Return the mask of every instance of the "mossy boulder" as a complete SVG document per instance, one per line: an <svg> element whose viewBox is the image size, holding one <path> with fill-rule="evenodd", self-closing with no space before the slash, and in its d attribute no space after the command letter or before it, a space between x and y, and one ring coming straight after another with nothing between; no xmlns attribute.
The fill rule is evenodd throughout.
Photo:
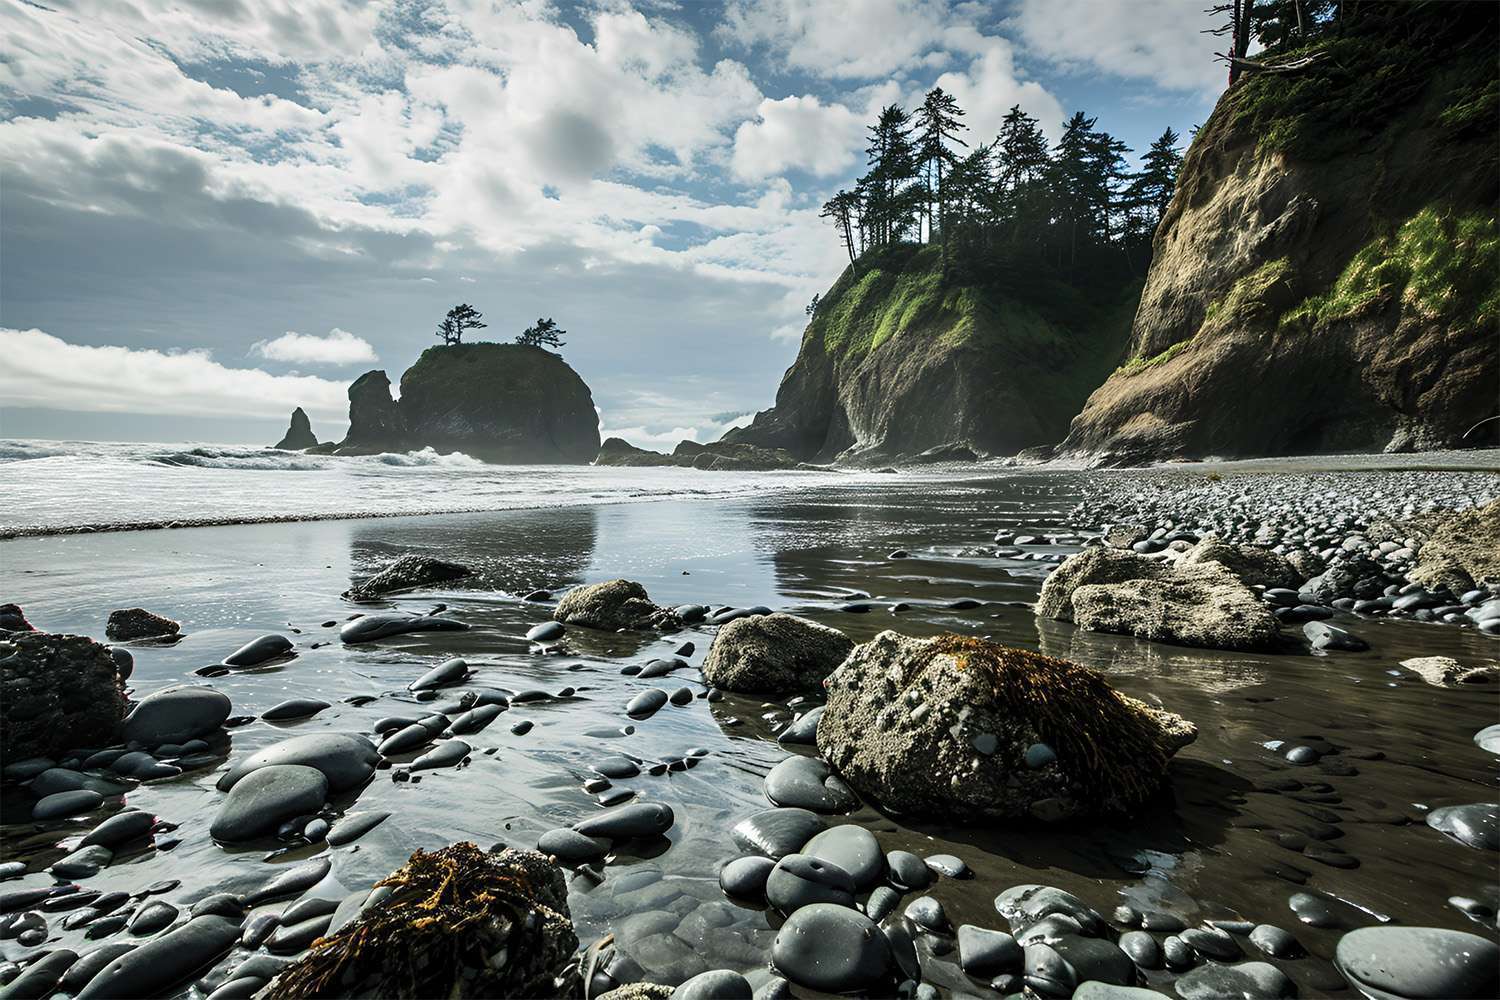
<svg viewBox="0 0 1500 1000"><path fill-rule="evenodd" d="M848 637L836 629L784 613L742 617L723 625L716 634L703 665L704 677L709 684L728 690L743 692L781 692L815 687L842 662L854 645Z"/></svg>
<svg viewBox="0 0 1500 1000"><path fill-rule="evenodd" d="M1141 807L1166 782L1168 757L1197 736L1192 723L1115 691L1099 673L1072 662L955 634L920 640L888 631L855 648L825 682L828 699L817 728L817 750L857 791L888 809L937 821L1029 817L1053 822L1091 814L1129 813Z"/></svg>
<svg viewBox="0 0 1500 1000"><path fill-rule="evenodd" d="M645 588L637 582L617 579L590 585L581 586L567 592L559 602L554 612L554 619L565 624L615 631L623 630L676 629L683 624L671 610L659 606L651 601Z"/></svg>

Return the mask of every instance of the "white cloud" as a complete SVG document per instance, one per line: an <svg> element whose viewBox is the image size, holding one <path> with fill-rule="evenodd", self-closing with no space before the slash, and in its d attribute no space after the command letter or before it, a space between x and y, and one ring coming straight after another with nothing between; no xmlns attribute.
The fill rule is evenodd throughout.
<svg viewBox="0 0 1500 1000"><path fill-rule="evenodd" d="M371 344L366 340L340 328L333 328L328 334L321 336L288 331L275 339L259 341L252 345L249 353L266 359L288 363L342 365L377 361L377 356Z"/></svg>
<svg viewBox="0 0 1500 1000"><path fill-rule="evenodd" d="M760 181L792 169L800 169L821 177L838 174L854 167L865 128L865 120L840 103L824 105L816 96L792 96L780 100L764 99L757 108L755 120L742 123L735 133L732 168L736 176L747 181Z"/></svg>
<svg viewBox="0 0 1500 1000"><path fill-rule="evenodd" d="M685 440L707 443L719 440L729 429L750 424L754 414L747 412L722 421L705 416L690 426L677 426L662 430L652 430L644 425L615 428L600 427L601 439L618 437L637 447L669 453L681 442Z"/></svg>
<svg viewBox="0 0 1500 1000"><path fill-rule="evenodd" d="M1175 0L1132 0L1128 4L1113 0L1020 0L1020 7L1010 22L1020 33L1031 52L1061 64L1089 68L1122 78L1139 80L1170 89L1214 94L1223 88L1226 78L1223 66L1213 61L1213 52L1224 40L1202 33L1210 24L1198 5Z"/></svg>
<svg viewBox="0 0 1500 1000"><path fill-rule="evenodd" d="M725 10L719 35L749 48L764 46L781 57L789 67L815 75L833 78L870 79L906 71L941 44L945 28L959 15L943 0L860 0L848 5L819 0L733 0Z"/></svg>
<svg viewBox="0 0 1500 1000"><path fill-rule="evenodd" d="M229 368L214 361L206 350L177 353L73 344L37 329L21 330L0 327L0 355L8 360L0 369L0 407L41 407L84 412L125 412L207 417L230 415L283 418L294 408L301 405L313 418L341 419L348 413L346 384L310 376L274 375L260 369Z"/></svg>

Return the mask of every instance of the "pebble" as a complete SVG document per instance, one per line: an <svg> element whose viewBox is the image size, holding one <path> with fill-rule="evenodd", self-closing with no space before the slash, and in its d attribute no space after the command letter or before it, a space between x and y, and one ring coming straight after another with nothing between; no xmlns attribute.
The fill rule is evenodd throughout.
<svg viewBox="0 0 1500 1000"><path fill-rule="evenodd" d="M1439 807L1427 813L1426 822L1428 826L1471 848L1493 851L1500 850L1500 804L1490 803L1474 803L1461 805Z"/></svg>
<svg viewBox="0 0 1500 1000"><path fill-rule="evenodd" d="M924 860L926 865L933 871L943 876L955 879L969 879L973 874L966 862L954 855L948 854L937 854L928 856Z"/></svg>
<svg viewBox="0 0 1500 1000"><path fill-rule="evenodd" d="M1303 951L1297 939L1284 929L1268 924L1259 924L1250 932L1249 941L1266 954L1276 958L1289 959L1298 957Z"/></svg>
<svg viewBox="0 0 1500 1000"><path fill-rule="evenodd" d="M719 883L723 892L732 898L759 901L765 899L767 880L777 863L766 857L757 855L747 855L732 860L724 865L720 872Z"/></svg>
<svg viewBox="0 0 1500 1000"><path fill-rule="evenodd" d="M1232 961L1242 956L1241 950L1233 937L1220 929L1209 927L1195 927L1182 931L1179 936L1196 951L1205 956L1226 962Z"/></svg>
<svg viewBox="0 0 1500 1000"><path fill-rule="evenodd" d="M661 835L671 828L675 820L671 807L661 803L635 803L610 809L575 823L572 829L583 834L617 840L651 837Z"/></svg>
<svg viewBox="0 0 1500 1000"><path fill-rule="evenodd" d="M275 832L280 824L291 817L313 813L321 809L328 795L329 785L324 774L315 768L297 764L273 764L258 768L233 786L210 824L210 836L222 843L235 843L250 840Z"/></svg>
<svg viewBox="0 0 1500 1000"><path fill-rule="evenodd" d="M154 900L136 911L127 924L128 931L135 935L147 935L152 934L170 925L176 918L179 912L177 907L165 901Z"/></svg>
<svg viewBox="0 0 1500 1000"><path fill-rule="evenodd" d="M137 947L135 942L117 942L100 946L84 954L71 964L57 985L60 992L72 995L78 993L105 967L115 959Z"/></svg>
<svg viewBox="0 0 1500 1000"><path fill-rule="evenodd" d="M464 659L456 657L447 660L432 668L408 685L408 690L415 692L437 689L441 687L459 683L468 675L468 665Z"/></svg>
<svg viewBox="0 0 1500 1000"><path fill-rule="evenodd" d="M416 771L453 766L463 761L472 751L471 745L461 740L454 739L439 743L436 747L414 760L410 766L410 771Z"/></svg>
<svg viewBox="0 0 1500 1000"><path fill-rule="evenodd" d="M707 971L692 977L675 988L671 994L671 1000L751 1000L754 994L751 986L744 976L737 972L719 969Z"/></svg>
<svg viewBox="0 0 1500 1000"><path fill-rule="evenodd" d="M852 877L841 868L827 861L801 854L791 854L777 862L767 877L765 892L768 903L781 913L790 915L800 908L816 903L834 904L847 907L853 907L855 887Z"/></svg>
<svg viewBox="0 0 1500 1000"><path fill-rule="evenodd" d="M982 979L987 979L1002 973L1016 973L1022 970L1024 958L1022 948L1010 934L966 924L958 927L957 938L960 968L968 975Z"/></svg>
<svg viewBox="0 0 1500 1000"><path fill-rule="evenodd" d="M848 907L824 903L802 907L790 916L777 933L771 950L774 967L792 982L800 986L829 993L846 993L871 986L888 974L893 958L890 944L879 928L867 917Z"/></svg>
<svg viewBox="0 0 1500 1000"><path fill-rule="evenodd" d="M85 814L99 808L104 803L104 797L97 792L86 789L77 789L70 791L58 792L41 798L32 808L32 820L41 822L68 818Z"/></svg>
<svg viewBox="0 0 1500 1000"><path fill-rule="evenodd" d="M1155 969L1160 967L1162 963L1161 947L1150 933L1142 930L1130 930L1121 934L1117 945L1129 956L1136 965L1144 969Z"/></svg>
<svg viewBox="0 0 1500 1000"><path fill-rule="evenodd" d="M347 814L335 821L327 836L327 843L332 846L342 846L358 839L392 815L386 811L361 811Z"/></svg>
<svg viewBox="0 0 1500 1000"><path fill-rule="evenodd" d="M430 615L376 614L363 616L345 624L340 630L340 640L345 644L369 642L400 634L422 631L450 631L467 630L469 626L465 623Z"/></svg>
<svg viewBox="0 0 1500 1000"><path fill-rule="evenodd" d="M863 891L876 885L885 873L886 861L878 842L869 829L853 824L841 824L822 831L809 838L798 853L826 861L838 867L850 875L858 891Z"/></svg>
<svg viewBox="0 0 1500 1000"><path fill-rule="evenodd" d="M171 742L182 742L207 735L218 729L228 717L232 707L229 698L213 688L201 686L174 686L153 693L140 700L124 722L123 737L126 742L150 746Z"/></svg>
<svg viewBox="0 0 1500 1000"><path fill-rule="evenodd" d="M900 902L901 896L897 891L888 886L881 885L871 891L863 908L867 916L877 922L882 920L896 909Z"/></svg>
<svg viewBox="0 0 1500 1000"><path fill-rule="evenodd" d="M29 966L0 992L8 1000L38 1000L52 995L65 974L78 960L78 953L67 949L56 949L43 956Z"/></svg>
<svg viewBox="0 0 1500 1000"><path fill-rule="evenodd" d="M1189 968L1197 962L1197 956L1193 949L1178 937L1173 935L1165 938L1161 945L1163 957L1167 966L1172 969L1177 970Z"/></svg>
<svg viewBox="0 0 1500 1000"><path fill-rule="evenodd" d="M1335 951L1335 963L1341 972L1369 996L1467 998L1489 998L1500 995L1500 948L1491 940L1464 932L1424 927L1372 927L1352 931L1340 938Z"/></svg>
<svg viewBox="0 0 1500 1000"><path fill-rule="evenodd" d="M1204 964L1180 977L1174 985L1177 994L1185 1000L1221 1000L1226 997L1242 998L1246 1000L1279 1000L1296 996L1296 987L1279 968L1264 962L1247 962L1237 965Z"/></svg>
<svg viewBox="0 0 1500 1000"><path fill-rule="evenodd" d="M297 895L326 877L331 869L332 863L327 856L310 860L280 873L259 889L253 890L245 895L244 902L247 908Z"/></svg>
<svg viewBox="0 0 1500 1000"><path fill-rule="evenodd" d="M315 699L298 698L284 701L263 713L262 718L267 721L279 721L298 720L312 717L331 705L327 702Z"/></svg>
<svg viewBox="0 0 1500 1000"><path fill-rule="evenodd" d="M628 703L626 707L626 712L632 719L641 719L648 718L653 715L668 703L669 697L667 692L659 688L650 688L635 695Z"/></svg>
<svg viewBox="0 0 1500 1000"><path fill-rule="evenodd" d="M996 897L994 904L997 910L1010 924L1013 932L1022 932L1031 925L1051 915L1060 914L1070 917L1077 921L1082 931L1087 934L1101 934L1107 929L1103 918L1074 895L1054 887L1032 884L1024 884L1009 888Z"/></svg>
<svg viewBox="0 0 1500 1000"><path fill-rule="evenodd" d="M196 918L116 958L103 968L77 995L77 1000L97 1000L171 995L174 987L230 950L241 934L239 922L208 914Z"/></svg>
<svg viewBox="0 0 1500 1000"><path fill-rule="evenodd" d="M260 665L285 656L293 650L293 644L285 637L278 634L267 634L259 637L242 646L221 661L226 665L236 667L248 667Z"/></svg>
<svg viewBox="0 0 1500 1000"><path fill-rule="evenodd" d="M949 927L946 915L941 904L931 896L922 896L912 901L905 909L904 913L907 919L923 929L931 932L944 933L948 931Z"/></svg>
<svg viewBox="0 0 1500 1000"><path fill-rule="evenodd" d="M1308 621L1302 629L1313 650L1362 651L1369 649L1368 643L1347 630L1328 624L1323 621Z"/></svg>
<svg viewBox="0 0 1500 1000"><path fill-rule="evenodd" d="M845 782L835 774L826 762L818 758L797 755L789 757L778 764L767 774L764 783L767 798L777 806L802 808L821 813L837 813L850 811L858 805L858 798Z"/></svg>
<svg viewBox="0 0 1500 1000"><path fill-rule="evenodd" d="M265 942L265 947L271 952L281 954L291 954L305 950L326 931L332 920L332 913L328 912L321 915L309 917L296 923L288 923L285 918Z"/></svg>
<svg viewBox="0 0 1500 1000"><path fill-rule="evenodd" d="M216 784L220 791L230 791L240 781L259 769L274 765L298 765L314 768L325 776L329 792L337 794L362 785L372 776L379 756L374 745L365 737L351 734L319 732L289 738L257 751L234 766Z"/></svg>
<svg viewBox="0 0 1500 1000"><path fill-rule="evenodd" d="M806 809L792 808L774 808L757 813L741 821L732 828L731 837L742 850L757 853L776 860L793 853L799 853L812 837L824 829L826 823L819 816Z"/></svg>
<svg viewBox="0 0 1500 1000"><path fill-rule="evenodd" d="M458 735L466 735L480 732L491 723L505 710L505 706L494 704L482 704L455 717L449 727L449 731Z"/></svg>
<svg viewBox="0 0 1500 1000"><path fill-rule="evenodd" d="M384 757L395 756L423 746L432 740L434 734L426 727L418 723L413 723L397 731L383 740L377 749L378 754Z"/></svg>
<svg viewBox="0 0 1500 1000"><path fill-rule="evenodd" d="M933 873L921 858L910 852L897 850L889 852L886 856L886 861L890 871L890 879L893 885L904 891L921 891L931 884L934 878Z"/></svg>
<svg viewBox="0 0 1500 1000"><path fill-rule="evenodd" d="M567 630L561 623L554 621L547 621L534 626L526 632L526 638L529 642L538 643L549 642L561 638Z"/></svg>

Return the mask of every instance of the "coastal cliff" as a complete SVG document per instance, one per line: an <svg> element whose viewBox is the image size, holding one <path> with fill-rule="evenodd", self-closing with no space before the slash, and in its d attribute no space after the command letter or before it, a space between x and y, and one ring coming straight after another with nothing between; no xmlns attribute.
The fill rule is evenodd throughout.
<svg viewBox="0 0 1500 1000"><path fill-rule="evenodd" d="M1314 59L1300 73L1247 75L1226 92L1188 150L1175 195L1155 235L1153 260L1133 327L1126 361L1091 395L1059 452L1101 463L1350 451L1408 451L1495 443L1497 421L1464 435L1500 407L1500 241L1496 227L1497 159L1494 132L1500 96L1493 50L1498 8L1477 4L1431 12L1384 10L1354 20L1348 31L1267 60Z"/></svg>
<svg viewBox="0 0 1500 1000"><path fill-rule="evenodd" d="M590 390L574 370L558 356L540 348L516 344L474 343L430 347L400 378L400 400L391 399L389 379L383 371L369 371L350 385L350 431L336 451L340 454L360 454L431 447L440 452L459 451L487 462L580 464L592 461L599 449L598 419Z"/></svg>
<svg viewBox="0 0 1500 1000"><path fill-rule="evenodd" d="M1074 295L1061 281L1027 291L944 278L940 247L902 244L863 257L843 274L820 301L805 332L797 358L783 378L774 407L758 414L750 425L727 432L722 441L784 449L801 461L872 464L942 449L945 454L1006 454L1059 440L1086 397L1121 359L1140 282L1127 279Z"/></svg>

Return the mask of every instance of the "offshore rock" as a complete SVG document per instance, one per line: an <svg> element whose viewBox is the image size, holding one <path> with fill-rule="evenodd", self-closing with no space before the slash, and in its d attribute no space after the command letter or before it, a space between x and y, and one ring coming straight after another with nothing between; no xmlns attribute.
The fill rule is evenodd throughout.
<svg viewBox="0 0 1500 1000"><path fill-rule="evenodd" d="M414 553L407 553L383 568L367 579L345 591L342 596L348 600L359 602L372 601L385 594L409 590L463 578L472 575L472 570L465 566Z"/></svg>
<svg viewBox="0 0 1500 1000"><path fill-rule="evenodd" d="M31 631L13 631L0 641L0 758L8 762L52 756L73 748L108 746L118 742L126 704L116 661L109 649L89 638Z"/></svg>
<svg viewBox="0 0 1500 1000"><path fill-rule="evenodd" d="M114 641L126 641L139 639L176 637L180 631L180 623L140 608L112 610L107 621L105 632L107 638Z"/></svg>
<svg viewBox="0 0 1500 1000"><path fill-rule="evenodd" d="M411 443L405 418L390 392L390 382L384 370L373 370L362 375L348 389L350 428L344 439L336 448L336 453L343 455L365 455L407 450Z"/></svg>
<svg viewBox="0 0 1500 1000"><path fill-rule="evenodd" d="M288 429L284 436L273 448L281 450L301 450L317 446L318 442L311 428L309 419L302 407L297 407L292 412Z"/></svg>

